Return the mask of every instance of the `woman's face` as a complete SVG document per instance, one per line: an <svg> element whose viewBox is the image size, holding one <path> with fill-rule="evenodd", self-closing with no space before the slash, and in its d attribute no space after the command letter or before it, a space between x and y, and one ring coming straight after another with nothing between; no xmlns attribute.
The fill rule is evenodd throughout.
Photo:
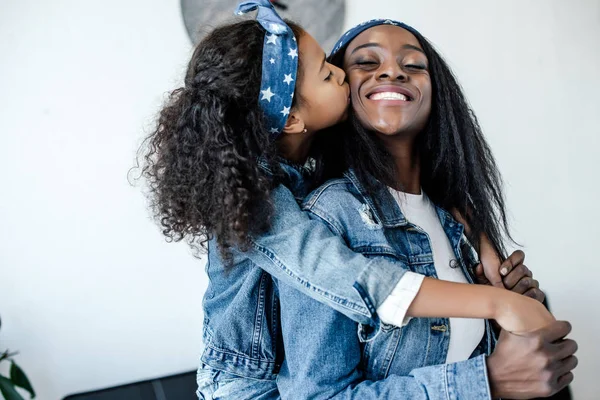
<svg viewBox="0 0 600 400"><path fill-rule="evenodd" d="M432 91L427 59L416 37L408 31L397 26L381 25L366 30L356 37L349 45L344 56L344 66L350 86L352 106L360 122L366 129L378 132L386 136L399 134L414 137L425 128L430 115Z"/></svg>

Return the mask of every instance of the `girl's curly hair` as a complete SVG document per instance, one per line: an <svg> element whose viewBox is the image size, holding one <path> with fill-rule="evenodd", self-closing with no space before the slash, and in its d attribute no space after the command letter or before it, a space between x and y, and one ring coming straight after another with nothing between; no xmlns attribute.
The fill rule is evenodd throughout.
<svg viewBox="0 0 600 400"><path fill-rule="evenodd" d="M256 21L250 20L222 26L215 29L198 44L189 63L183 86L172 92L159 115L156 127L146 139L140 150L143 155L141 174L149 184L151 208L168 240L179 241L185 238L198 250L206 249L208 241L214 236L224 258L231 259L231 247L247 250L249 235L268 228L273 209L270 194L274 178L260 166L258 160L263 160L273 173L279 172L276 144L266 129L258 100L262 73L262 54L265 31ZM298 39L304 32L297 24L286 21Z"/></svg>

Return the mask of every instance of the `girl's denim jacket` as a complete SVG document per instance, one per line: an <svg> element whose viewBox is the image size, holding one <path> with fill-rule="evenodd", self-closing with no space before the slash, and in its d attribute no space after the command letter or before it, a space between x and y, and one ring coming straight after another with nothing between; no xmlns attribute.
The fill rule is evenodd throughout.
<svg viewBox="0 0 600 400"><path fill-rule="evenodd" d="M208 260L206 267L209 283L203 302L204 317L203 336L204 348L201 361L212 368L248 378L261 379L275 379L283 359L283 351L279 314L280 310L277 290L273 277L319 302L331 307L357 322L370 327L373 336L382 329L375 310L391 292L405 272L401 260L371 259L349 249L343 239L322 222L309 216L298 204L308 192L305 169L282 164L285 177L283 184L277 185L271 193L275 212L269 231L251 238L249 251L243 252L233 250L233 261L229 265L222 259L214 238L208 243Z"/></svg>

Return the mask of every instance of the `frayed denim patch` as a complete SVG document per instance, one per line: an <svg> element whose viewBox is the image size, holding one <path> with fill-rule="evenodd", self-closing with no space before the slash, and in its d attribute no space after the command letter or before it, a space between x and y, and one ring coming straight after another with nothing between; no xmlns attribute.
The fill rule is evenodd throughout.
<svg viewBox="0 0 600 400"><path fill-rule="evenodd" d="M373 213L367 204L362 204L358 211L360 215L362 220L366 225L369 229L373 230L382 228L381 224L375 220Z"/></svg>

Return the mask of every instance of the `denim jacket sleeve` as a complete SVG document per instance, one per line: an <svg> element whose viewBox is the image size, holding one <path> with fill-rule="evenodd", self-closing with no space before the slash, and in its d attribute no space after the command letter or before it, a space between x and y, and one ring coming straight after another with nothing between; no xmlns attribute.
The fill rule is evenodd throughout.
<svg viewBox="0 0 600 400"><path fill-rule="evenodd" d="M361 348L357 333L357 324L339 313L303 295L289 286L278 283L281 306L281 319L283 340L285 348L285 359L277 379L277 385L282 399L355 399L368 400L373 399L452 400L456 399L485 400L491 399L484 355L466 361L442 365L436 365L413 369L408 376L390 375L384 379L376 381L366 380L364 374L360 369L361 357Z"/></svg>
<svg viewBox="0 0 600 400"><path fill-rule="evenodd" d="M376 310L388 296L406 271L392 261L380 259L370 259L349 249L341 237L333 232L326 222L309 214L301 209L292 193L285 186L281 185L273 189L272 196L276 212L272 220L270 229L266 232L251 238L251 248L246 254L251 260L277 279L322 303L340 312L357 322L379 328L379 321Z"/></svg>

